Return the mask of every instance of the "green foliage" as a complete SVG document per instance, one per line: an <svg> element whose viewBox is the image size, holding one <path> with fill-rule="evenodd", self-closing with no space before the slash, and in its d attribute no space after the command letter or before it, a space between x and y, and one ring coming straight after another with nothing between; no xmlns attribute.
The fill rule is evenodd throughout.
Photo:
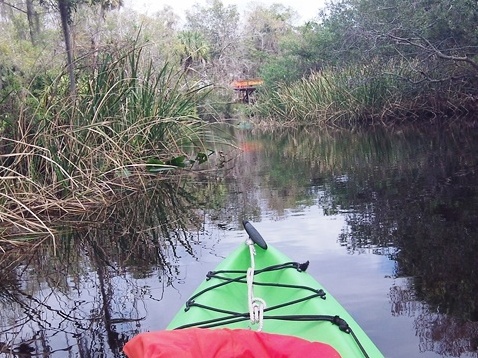
<svg viewBox="0 0 478 358"><path fill-rule="evenodd" d="M242 33L241 46L241 78L254 78L259 77L263 79L268 87L277 85L277 81L286 82L300 78L302 74L302 69L296 66L297 60L296 56L284 50L284 43L288 41L296 42L296 35L293 30L293 24L295 13L292 9L278 4L274 4L269 7L258 5L253 6L246 15L246 23Z"/></svg>
<svg viewBox="0 0 478 358"><path fill-rule="evenodd" d="M256 109L262 116L282 121L288 121L292 120L303 123L315 124L332 123L338 124L355 123L365 121L382 121L390 116L402 119L413 115L416 108L427 107L430 115L434 115L440 108L436 103L430 102L436 92L440 93L444 86L435 87L428 85L417 87L408 80L413 79L418 81L416 73L410 70L409 63L391 61L387 64L381 64L378 60L366 65L355 65L340 69L332 68L313 73L308 77L287 86L262 91Z"/></svg>
<svg viewBox="0 0 478 358"><path fill-rule="evenodd" d="M229 5L225 6L221 0L208 0L204 6L198 4L192 9L186 12L186 23L184 28L186 34L200 34L200 43L188 48L188 55L194 56L189 57L192 63L195 56L202 60L203 66L194 68L195 72L195 80L222 86L229 86L232 79L231 74L237 73L238 65L236 61L240 54L239 37L239 15L236 5ZM188 61L184 61L183 68L188 68ZM206 67L204 59L208 61ZM199 56L195 55L196 52Z"/></svg>
<svg viewBox="0 0 478 358"><path fill-rule="evenodd" d="M165 150L176 147L176 142L184 136L190 136L187 124L192 125L194 121L198 121L196 105L208 92L203 85L185 86L182 73L167 64L157 70L151 61L143 62L142 49L134 47L129 50L103 55L100 67L92 82L88 77L81 81L84 85L79 85L80 102L79 106L82 110L85 118L91 118L91 124L101 122L106 119L108 123L108 131L124 134L118 138L127 145L131 145L143 152L149 147L148 151ZM85 119L79 118L81 124ZM134 131L142 127L142 131Z"/></svg>
<svg viewBox="0 0 478 358"><path fill-rule="evenodd" d="M1 152L8 154L8 162L1 162L2 191L6 202L0 204L1 212L9 213L8 222L20 212L18 219L24 227L34 232L40 229L51 233L49 227L42 219L51 220L50 211L70 212L86 210L91 206L106 205L117 195L121 197L123 192L143 186L148 173L156 173L175 168L191 168L206 163L203 142L210 135L206 124L197 117L197 103L210 92L205 86L187 85L184 80L184 72L167 65L156 69L150 60L143 58L142 48L134 45L109 53L104 53L99 59L100 65L95 73L88 70L79 74L78 93L74 103L67 98L67 84L64 74L50 83L47 76L37 76L34 90L30 91L24 102L18 101L19 111L15 113L17 117L10 117L10 127L2 126ZM36 205L27 205L30 201L46 203L38 215ZM37 104L35 108L24 110L26 103ZM90 205L82 208L86 201Z"/></svg>
<svg viewBox="0 0 478 358"><path fill-rule="evenodd" d="M148 172L153 173L158 173L174 169L181 168L193 167L194 164L203 164L208 161L208 155L202 152L198 152L194 160L190 159L185 155L181 155L170 159L165 161L160 160L156 158L149 158L147 161L146 168Z"/></svg>
<svg viewBox="0 0 478 358"><path fill-rule="evenodd" d="M239 20L239 14L235 5L226 6L219 0L208 0L206 6L197 5L194 10L186 11L186 29L195 32L202 34L210 45L211 57L216 59L223 55L235 41Z"/></svg>
<svg viewBox="0 0 478 358"><path fill-rule="evenodd" d="M245 24L242 31L240 45L242 46L241 51L241 71L247 76L253 78L260 76L259 72L268 72L267 70L263 70L264 66L270 68L269 63L281 56L281 43L283 39L291 34L293 28L292 24L295 14L292 9L283 6L278 4L274 4L269 7L265 7L261 5L255 5L246 13Z"/></svg>
<svg viewBox="0 0 478 358"><path fill-rule="evenodd" d="M282 120L296 120L308 122L354 122L358 120L399 117L434 116L439 114L456 115L476 110L475 105L467 99L477 94L478 72L478 39L476 35L476 20L478 16L478 7L468 0L452 1L420 0L406 5L400 1L383 2L379 0L341 0L329 3L318 22L310 22L299 28L297 34L283 39L279 56L271 59L260 69L267 88L260 93L258 110L261 115L271 118L277 116Z"/></svg>
<svg viewBox="0 0 478 358"><path fill-rule="evenodd" d="M265 86L269 88L274 88L282 85L286 86L297 80L301 78L303 74L300 67L295 65L298 61L297 57L290 55L283 56L279 56L271 59L264 65L260 71L259 75L264 81Z"/></svg>
<svg viewBox="0 0 478 358"><path fill-rule="evenodd" d="M194 63L199 63L204 65L208 60L210 56L210 48L207 42L203 37L201 33L192 31L183 31L178 34L179 43L176 50L180 58L180 61L185 71L190 70Z"/></svg>
<svg viewBox="0 0 478 358"><path fill-rule="evenodd" d="M206 153L200 152L199 152L196 157L195 161L196 161L200 164L202 164L208 161L208 157Z"/></svg>

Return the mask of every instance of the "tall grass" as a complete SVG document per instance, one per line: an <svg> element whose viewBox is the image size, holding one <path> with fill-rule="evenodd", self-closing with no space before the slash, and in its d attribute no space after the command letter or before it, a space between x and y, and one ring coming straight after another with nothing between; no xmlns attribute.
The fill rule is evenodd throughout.
<svg viewBox="0 0 478 358"><path fill-rule="evenodd" d="M407 62L392 61L384 64L377 61L373 61L366 65L356 65L345 68L330 68L314 73L291 85L283 85L273 90L263 90L260 95L256 109L260 116L277 120L283 123L289 121L296 123L319 124L355 124L359 122L383 122L392 117L397 117L401 119L410 117L415 118L423 114L434 115L445 108L449 109L447 100L456 95L456 85L449 81L437 82L424 81L422 75L413 68L417 67Z"/></svg>
<svg viewBox="0 0 478 358"><path fill-rule="evenodd" d="M122 193L134 191L146 186L146 182L153 177L167 178L171 169L192 165L188 159L205 150L200 139L209 134L207 126L197 115L197 103L208 94L209 89L198 84L188 85L183 73L166 64L156 70L153 62L144 58L141 47L134 46L105 54L96 69L84 68L79 73L77 98L71 99L66 93L65 75L61 74L38 94L34 95L23 89L24 98L18 100L18 113L9 114L10 121L4 121L0 127L0 238L8 239L15 238L15 244L21 241L17 239L44 235L55 236L54 223L63 218L113 203L122 197Z"/></svg>

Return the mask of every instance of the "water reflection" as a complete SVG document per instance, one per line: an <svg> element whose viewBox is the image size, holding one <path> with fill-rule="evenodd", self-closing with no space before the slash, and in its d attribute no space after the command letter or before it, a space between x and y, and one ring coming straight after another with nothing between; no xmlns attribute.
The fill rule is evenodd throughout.
<svg viewBox="0 0 478 358"><path fill-rule="evenodd" d="M66 234L54 245L47 241L36 247L31 247L21 252L16 251L1 256L0 307L0 352L15 356L27 357L40 355L56 357L73 356L87 357L96 356L120 357L124 343L139 331L147 311L144 306L145 297L151 294L151 287L141 283L141 278L157 275L156 299L162 299L158 288L169 286L179 275L177 261L181 254L194 255L193 244L196 239L192 234L203 220L190 208L196 206L192 192L184 182L179 183L163 182L157 183L143 194L136 194L107 210L82 218L82 226ZM195 185L194 194L200 191Z"/></svg>
<svg viewBox="0 0 478 358"><path fill-rule="evenodd" d="M473 127L428 126L424 127L387 128L313 133L276 133L262 142L264 160L249 163L259 162L271 193L278 193L288 209L309 202L317 196L326 215L344 214L348 224L338 240L351 253L358 253L367 248L387 248L373 251L388 255L397 261L396 277L411 277L399 286L392 287L390 295L393 315L407 314L415 317L415 328L420 339L420 351L434 351L441 355L459 356L465 352L477 352L478 306L478 283L476 279L478 243L477 227L478 217L478 185L476 173L478 169L478 130ZM266 201L281 216L283 209L271 195Z"/></svg>
<svg viewBox="0 0 478 358"><path fill-rule="evenodd" d="M392 312L372 319L371 329L392 323L397 317L410 319L409 330L414 330L419 342L414 355L441 356L476 356L478 331L477 231L478 213L477 176L478 129L474 127L430 126L424 127L385 128L346 130L276 130L271 132L245 131L228 127L242 151L241 157L223 152L221 165L204 176L181 178L180 182L151 185L143 196L134 195L110 209L81 218L82 227L64 235L54 248L48 241L32 250L1 255L0 266L0 351L26 356L42 354L55 357L74 356L120 356L123 343L141 330L165 327L172 314L169 302L185 298L172 295L170 289L182 292L194 289L203 273L185 272L184 262L191 260L198 263L208 259L200 255L204 246L215 255L211 238L222 233L237 234L243 218L258 222L268 220L287 222L300 230L304 217L320 211L320 219L302 234L316 233L324 217L339 218L334 223L346 224L331 244L339 253L329 261L338 261L336 257L367 259L367 255L394 260L388 278L393 284L384 303ZM396 348L407 336L398 332L392 341L376 343L400 356ZM296 242L311 252L316 249L316 237ZM175 287L187 276L197 278L193 287ZM339 272L332 279L348 282ZM297 236L297 229L288 236Z"/></svg>
<svg viewBox="0 0 478 358"><path fill-rule="evenodd" d="M391 130L359 131L353 134L349 132L335 134L318 145L306 145L315 152L307 154L305 158L317 158L315 173L320 173L315 181L324 189L322 204L327 213L343 212L346 216L348 225L339 239L351 253L366 247L396 247L390 254L397 262L396 277L413 277L400 289L401 295L397 294L396 287L391 288L392 314L404 313L397 307L407 306L407 314L415 316L415 327L420 340L420 351L434 351L441 355L460 356L463 352L477 352L478 306L478 283L476 279L478 243L477 227L478 217L478 190L476 173L478 169L477 147L478 137L476 128L426 126ZM297 154L292 158L296 162L300 160Z"/></svg>
<svg viewBox="0 0 478 358"><path fill-rule="evenodd" d="M412 296L415 301L423 302L427 305L416 305L413 311L417 333L420 338L420 349L426 351L431 350L444 355L459 356L466 352L477 352L478 282L476 278L478 244L476 224L478 217L476 135L466 135L444 132L442 128L428 129L426 133L412 141L408 139L409 147L391 145L389 158L403 158L394 163L387 162L369 170L356 170L349 175L346 185L332 185L330 192L333 196L346 193L356 193L355 195L345 194L345 198L337 201L340 206L353 207L355 211L348 215L349 228L340 239L353 243L349 246L352 250L365 245L384 245L391 244L398 248L393 258L398 262L397 277L414 277L401 291L408 292L405 296L399 295L392 289L391 293L392 307L396 308L409 301L402 298ZM393 314L400 314L401 310L396 310Z"/></svg>

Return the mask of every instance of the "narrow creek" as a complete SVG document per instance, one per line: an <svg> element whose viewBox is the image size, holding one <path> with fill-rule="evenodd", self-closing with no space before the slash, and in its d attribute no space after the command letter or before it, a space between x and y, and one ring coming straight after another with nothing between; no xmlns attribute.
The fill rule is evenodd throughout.
<svg viewBox="0 0 478 358"><path fill-rule="evenodd" d="M5 253L0 256L0 356L43 357L120 357L123 344L138 332L163 329L202 280L227 254L247 238L240 222L249 219L267 241L297 261L310 260L309 272L342 303L387 357L478 357L478 238L476 224L478 220L478 127L462 124L347 130L277 130L266 132L232 126L226 130L236 139L239 150L224 151L222 164L202 177L187 176L176 183L152 183L145 194L130 197L110 211L87 217L81 230L67 229L54 248L49 240L33 249Z"/></svg>

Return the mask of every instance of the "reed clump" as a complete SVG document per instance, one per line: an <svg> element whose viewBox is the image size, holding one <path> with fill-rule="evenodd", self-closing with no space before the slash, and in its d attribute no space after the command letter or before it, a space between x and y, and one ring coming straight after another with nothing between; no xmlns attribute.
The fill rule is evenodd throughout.
<svg viewBox="0 0 478 358"><path fill-rule="evenodd" d="M0 237L4 242L17 245L23 241L40 236L55 237L55 223L118 201L123 195L146 187L147 181L168 178L176 168L191 168L207 160L202 140L210 134L207 124L198 118L198 104L210 90L203 85L187 83L182 72L167 64L156 68L152 61L143 59L141 47L133 46L104 54L96 68L81 68L78 77L78 92L74 98L68 95L67 76L63 73L39 90L21 89L22 94L15 103L16 110L7 114L0 127ZM10 96L19 95L13 91Z"/></svg>
<svg viewBox="0 0 478 358"><path fill-rule="evenodd" d="M450 80L445 81L425 81L422 74L416 69L419 65L400 61L390 61L384 64L377 61L372 61L368 64L355 65L344 68L328 68L310 75L292 84L279 86L273 89L262 90L255 109L261 117L273 119L285 123L345 125L394 121L431 117L452 112L466 112L466 96L461 96L460 85L467 85L467 82L454 83Z"/></svg>

